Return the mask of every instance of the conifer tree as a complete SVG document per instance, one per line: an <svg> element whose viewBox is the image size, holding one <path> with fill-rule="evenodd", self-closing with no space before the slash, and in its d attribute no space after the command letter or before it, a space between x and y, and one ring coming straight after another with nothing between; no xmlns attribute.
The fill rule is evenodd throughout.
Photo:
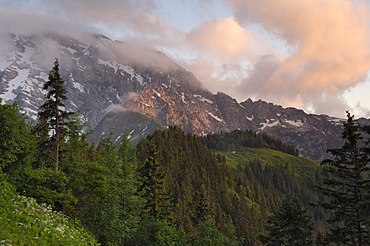
<svg viewBox="0 0 370 246"><path fill-rule="evenodd" d="M64 86L64 81L59 72L59 62L56 58L53 69L49 73L48 81L44 85L43 89L48 91L46 95L44 104L40 106L40 111L38 114L39 121L36 130L37 135L39 138L39 149L45 154L52 152L54 161L55 170L59 171L59 163L61 147L64 143L67 132L67 123L73 113L66 111L64 102L67 98L66 94L67 92Z"/></svg>
<svg viewBox="0 0 370 246"><path fill-rule="evenodd" d="M207 218L211 216L211 214L210 207L207 195L207 192L205 188L205 185L202 183L199 190L196 191L195 196L194 202L195 206L195 221L197 224L200 223L204 222Z"/></svg>
<svg viewBox="0 0 370 246"><path fill-rule="evenodd" d="M31 164L34 160L34 154L36 146L35 140L31 133L31 126L24 115L20 113L20 108L17 102L10 105L6 104L2 105L2 100L0 97L0 172L8 173L12 180L22 180L21 176L25 174L25 170L31 166Z"/></svg>
<svg viewBox="0 0 370 246"><path fill-rule="evenodd" d="M312 218L306 214L307 210L300 203L298 198L294 196L286 195L283 200L279 207L269 216L267 222L268 224L265 228L269 234L265 235L262 235L259 237L262 242L269 246L280 246L287 245L285 246L296 245L312 245L312 239L313 225Z"/></svg>
<svg viewBox="0 0 370 246"><path fill-rule="evenodd" d="M158 152L155 145L149 142L148 143L148 155L143 164L139 169L139 175L144 179L142 185L138 189L142 194L143 198L147 200L144 208L148 213L149 215L159 219L166 220L171 215L172 211L171 207L171 203L169 195L166 191L164 183L165 179L165 173L164 168L159 161Z"/></svg>
<svg viewBox="0 0 370 246"><path fill-rule="evenodd" d="M335 149L329 149L328 151L333 157L333 159L327 159L322 162L326 171L330 174L329 177L324 179L323 184L319 189L329 200L328 202L319 202L319 205L332 212L332 216L328 221L331 227L327 238L328 242L333 242L342 245L370 245L370 201L369 156L368 149L364 144L360 126L354 122L354 117L347 111L347 121L344 125L344 130L341 137L346 140L344 144L341 148Z"/></svg>

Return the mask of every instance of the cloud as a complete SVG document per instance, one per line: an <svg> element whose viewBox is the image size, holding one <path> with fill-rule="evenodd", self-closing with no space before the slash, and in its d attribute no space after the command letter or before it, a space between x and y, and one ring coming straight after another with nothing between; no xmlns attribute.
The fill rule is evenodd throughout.
<svg viewBox="0 0 370 246"><path fill-rule="evenodd" d="M201 53L205 53L210 56L219 58L223 60L234 60L236 59L241 60L250 55L254 52L252 52L256 45L253 35L250 31L243 28L232 18L227 18L225 19L218 19L206 22L191 31L187 36L189 44Z"/></svg>
<svg viewBox="0 0 370 246"><path fill-rule="evenodd" d="M81 0L77 1L73 0L62 0L64 1L54 0L54 4L56 5L57 9L64 10L64 14L70 18L77 20L83 19L89 21L106 23L108 25L119 25L123 28L131 28L137 31L156 32L162 30L163 20L153 13L156 8L155 2L150 0L134 1L136 0L107 0L103 1L93 0ZM43 0L44 4L49 4L51 0Z"/></svg>
<svg viewBox="0 0 370 246"><path fill-rule="evenodd" d="M94 30L92 28L88 28L84 25L78 23L74 23L66 20L62 20L55 18L51 15L41 13L29 12L24 10L12 8L0 8L0 32L9 32L26 34L45 33L54 31L63 34L73 35L77 35L81 33L81 29L87 32Z"/></svg>
<svg viewBox="0 0 370 246"><path fill-rule="evenodd" d="M112 104L110 105L105 109L106 113L113 112L117 113L118 112L126 112L131 110L127 108L126 108L121 104Z"/></svg>
<svg viewBox="0 0 370 246"><path fill-rule="evenodd" d="M109 0L105 1L91 0L36 0L32 1L22 0L17 1L5 0L0 9L0 31L9 31L25 33L56 31L63 34L76 35L80 32L99 32L115 39L122 39L162 51L193 72L212 92L221 91L228 93L240 101L248 98L265 100L286 106L295 106L306 109L311 108L312 112L342 115L348 107L341 94L363 81L370 66L369 31L369 9L365 2L358 0L222 0L233 8L234 17L209 20L192 29L188 34L161 19L165 14L159 1L145 0ZM206 12L215 0L197 0L194 5L199 4L199 8ZM170 67L174 64L167 59L162 59L159 54L149 52L155 61L165 61ZM134 54L148 53L137 46L131 50ZM280 50L281 44L285 44L288 48ZM116 49L122 49L117 44ZM271 44L271 38L275 43Z"/></svg>
<svg viewBox="0 0 370 246"><path fill-rule="evenodd" d="M73 0L38 0L41 1L46 5L51 3L53 11L58 11L57 17L66 19L89 26L101 28L103 33L109 36L110 35L116 36L112 38L121 38L138 37L142 39L154 39L158 38L167 32L171 27L166 23L162 19L157 13L158 8L157 1L147 0L135 1L137 0L107 0L103 1L95 0L81 0L77 1ZM108 31L110 33L104 33Z"/></svg>
<svg viewBox="0 0 370 246"><path fill-rule="evenodd" d="M124 104L110 104L105 110L106 113L113 112L117 113L118 112L124 112L131 111L131 109L125 107ZM128 92L121 96L121 98L120 98L122 101L124 103L133 98L138 96L139 95L135 92Z"/></svg>
<svg viewBox="0 0 370 246"><path fill-rule="evenodd" d="M24 0L16 1L5 1L1 8L1 28L9 30L9 27L16 27L16 30L20 29L23 23L26 28L21 29L21 31L29 30L38 31L42 31L52 29L57 32L61 32L63 27L67 29L79 29L80 31L93 30L96 32L101 32L107 35L120 32L128 36L139 34L148 36L153 35L154 37L158 33L164 32L168 27L156 13L157 6L155 1L149 0L136 1L134 0L108 0L104 1L92 0L35 0L32 2ZM109 33L104 33L108 30L112 31Z"/></svg>
<svg viewBox="0 0 370 246"><path fill-rule="evenodd" d="M303 0L299 1L291 0L228 0L234 8L236 20L242 25L248 25L252 23L260 24L266 30L277 38L285 41L287 45L293 47L294 52L275 66L273 70L266 68L263 64L270 67L271 63L263 58L256 63L252 75L237 87L236 91L240 91L239 96L250 91L254 94L261 97L267 94L269 99L283 100L292 100L296 97L296 102L307 108L311 107L316 112L335 112L335 110L343 110L345 103L341 98L341 94L364 79L370 66L368 15L368 9L364 2L343 0ZM336 98L335 102L340 104L340 109L326 107ZM262 72L266 69L270 71L267 76ZM257 84L263 85L261 87L255 86Z"/></svg>
<svg viewBox="0 0 370 246"><path fill-rule="evenodd" d="M156 8L155 1L149 0L144 0L139 2L134 0L108 0L104 1L90 0L81 0L77 1L73 0L34 0L32 4L28 0L10 1L6 1L0 8L0 32L10 32L24 34L42 34L54 32L64 35L68 35L81 40L86 40L86 33L100 33L113 38L118 38L114 35L120 36L133 43L128 50L119 51L119 49L127 46L120 46L118 42L114 44L114 48L118 49L117 53L121 54L125 51L131 59L139 55L136 60L141 61L149 60L159 62L165 67L167 67L174 64L169 59L155 52L140 46L140 43L151 48L160 47L177 47L175 38L183 36L175 29L163 22L161 18L155 14Z"/></svg>
<svg viewBox="0 0 370 246"><path fill-rule="evenodd" d="M221 91L232 94L233 88L245 75L243 68L245 62L256 58L260 47L257 43L252 32L242 27L232 18L224 18L207 21L203 23L186 34L183 42L191 51L194 56L185 62L179 61L182 65L194 73L197 77L207 88L213 92Z"/></svg>

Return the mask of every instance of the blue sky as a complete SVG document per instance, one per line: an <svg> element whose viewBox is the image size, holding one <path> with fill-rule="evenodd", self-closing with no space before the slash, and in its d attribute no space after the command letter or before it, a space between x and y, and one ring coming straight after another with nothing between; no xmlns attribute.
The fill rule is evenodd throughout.
<svg viewBox="0 0 370 246"><path fill-rule="evenodd" d="M287 107L291 106L301 108L310 113L326 114L345 118L345 110L350 110L357 117L370 117L370 79L367 75L370 68L370 54L369 29L370 11L367 1L354 0L183 0L18 0L0 0L0 31L39 32L52 29L73 33L81 31L100 32L114 39L136 42L165 53L187 69L193 72L204 85L213 92L222 91L241 101L251 98L255 100L260 99Z"/></svg>
<svg viewBox="0 0 370 246"><path fill-rule="evenodd" d="M194 28L200 25L204 22L211 19L228 18L232 16L232 11L230 7L224 1L218 0L206 2L202 4L196 1L175 0L171 1L167 0L159 0L160 9L158 10L158 14L162 15L164 20L174 26L180 29L185 32L190 32Z"/></svg>

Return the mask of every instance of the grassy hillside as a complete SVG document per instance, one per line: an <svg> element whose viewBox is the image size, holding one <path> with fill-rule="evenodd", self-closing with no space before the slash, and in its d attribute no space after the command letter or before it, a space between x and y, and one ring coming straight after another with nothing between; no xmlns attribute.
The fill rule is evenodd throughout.
<svg viewBox="0 0 370 246"><path fill-rule="evenodd" d="M227 164L232 168L237 170L251 162L257 159L259 159L263 165L271 165L288 167L287 170L292 170L295 176L301 185L311 181L311 179L316 173L320 169L320 164L307 158L294 156L278 151L266 148L257 148L241 147L236 150L222 151L217 152L225 155Z"/></svg>
<svg viewBox="0 0 370 246"><path fill-rule="evenodd" d="M265 193L272 195L274 201L278 203L281 197L285 194L296 194L303 203L309 210L311 215L313 215L317 226L321 227L325 215L322 209L309 206L310 202L314 202L323 199L315 186L321 184L322 180L322 171L319 163L303 157L295 156L267 148L259 148L241 147L233 150L223 151L217 151L217 153L224 155L228 166L236 170L247 178L251 182L262 188Z"/></svg>
<svg viewBox="0 0 370 246"><path fill-rule="evenodd" d="M88 232L79 224L60 213L53 211L50 206L43 204L38 204L34 198L27 197L16 194L13 187L5 181L4 175L0 174L0 245L17 245L21 246L25 245L29 246L38 245L74 245L78 246L89 245L99 245L92 235Z"/></svg>

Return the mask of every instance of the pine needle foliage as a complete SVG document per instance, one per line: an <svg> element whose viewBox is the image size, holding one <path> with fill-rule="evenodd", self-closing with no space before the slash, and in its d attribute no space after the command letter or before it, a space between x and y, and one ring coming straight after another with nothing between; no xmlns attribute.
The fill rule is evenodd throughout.
<svg viewBox="0 0 370 246"><path fill-rule="evenodd" d="M267 235L262 235L259 237L261 241L268 246L274 246L307 245L307 246L312 245L312 233L314 229L313 222L311 217L307 215L307 210L300 203L299 199L296 196L286 195L282 201L279 207L273 211L271 215L268 217L267 224L265 228L268 233Z"/></svg>
<svg viewBox="0 0 370 246"><path fill-rule="evenodd" d="M370 245L370 218L369 203L370 199L369 156L369 149L364 143L364 138L362 135L362 127L355 123L354 118L347 111L347 121L344 125L344 129L342 136L345 141L344 145L340 148L336 149L329 149L328 151L334 158L325 160L321 163L329 174L329 177L324 179L323 186L317 188L328 198L328 202L318 202L322 207L332 213L331 218L327 221L330 225L330 229L328 234L326 240L340 245Z"/></svg>
<svg viewBox="0 0 370 246"><path fill-rule="evenodd" d="M67 126L69 120L72 116L73 112L66 112L64 101L68 99L66 95L67 91L64 86L64 81L60 74L58 58L57 60L56 58L53 69L49 73L48 81L44 85L43 89L48 91L46 95L44 104L40 106L40 111L38 114L39 121L36 130L37 135L39 138L39 148L46 157L53 156L55 170L58 171L59 167L61 147L64 143L69 130Z"/></svg>

